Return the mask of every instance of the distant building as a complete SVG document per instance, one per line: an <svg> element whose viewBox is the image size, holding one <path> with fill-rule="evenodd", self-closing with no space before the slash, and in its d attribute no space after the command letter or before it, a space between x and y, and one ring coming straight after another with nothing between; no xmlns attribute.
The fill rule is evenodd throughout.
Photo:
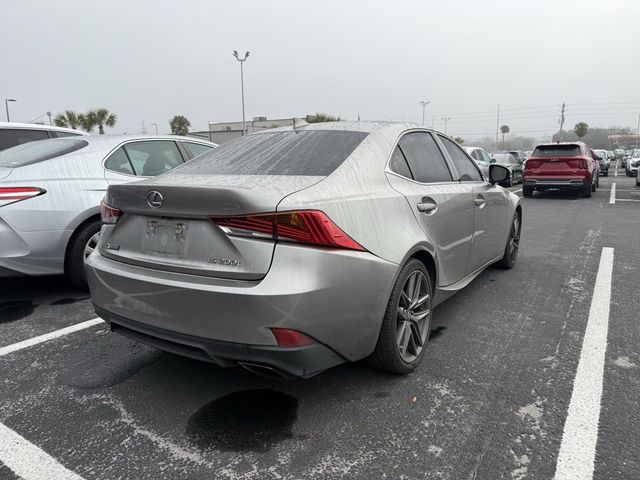
<svg viewBox="0 0 640 480"><path fill-rule="evenodd" d="M220 144L241 136L242 136L242 121L238 122L209 122L209 127L208 131L197 131L189 132L188 135L205 139ZM246 133L249 134L267 129L291 126L293 125L293 118L277 119L268 119L265 117L253 117L253 119L245 122Z"/></svg>

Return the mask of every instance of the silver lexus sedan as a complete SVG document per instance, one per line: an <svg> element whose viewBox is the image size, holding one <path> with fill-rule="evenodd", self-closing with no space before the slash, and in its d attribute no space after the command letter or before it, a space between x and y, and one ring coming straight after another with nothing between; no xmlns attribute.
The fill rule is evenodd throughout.
<svg viewBox="0 0 640 480"><path fill-rule="evenodd" d="M161 349L225 366L239 365L255 372L286 377L308 377L341 363L367 358L372 365L396 373L410 373L422 358L429 335L433 307L468 284L492 263L511 269L517 260L522 214L518 197L495 183L508 180L509 170L496 164L490 167L490 182L485 181L472 159L450 137L410 124L355 122L337 122L261 132L226 143L217 149L156 178L130 184L110 186L102 205L103 226L99 246L87 260L87 276L97 314L110 324L112 330Z"/></svg>
<svg viewBox="0 0 640 480"><path fill-rule="evenodd" d="M99 204L109 185L115 185L160 174L216 146L215 144L186 137L129 135L71 137L34 141L0 151L0 276L67 274L71 280L79 286L86 286L84 259L96 246L101 225Z"/></svg>

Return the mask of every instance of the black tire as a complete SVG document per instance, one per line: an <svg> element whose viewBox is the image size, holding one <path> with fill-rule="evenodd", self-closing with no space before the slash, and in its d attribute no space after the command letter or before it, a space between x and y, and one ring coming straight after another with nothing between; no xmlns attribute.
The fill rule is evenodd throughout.
<svg viewBox="0 0 640 480"><path fill-rule="evenodd" d="M516 211L512 220L511 226L502 259L497 262L496 266L503 269L512 269L516 264L519 248L521 229L521 218L520 213Z"/></svg>
<svg viewBox="0 0 640 480"><path fill-rule="evenodd" d="M101 229L101 218L95 218L87 221L76 230L70 239L65 258L65 274L73 284L79 288L84 289L88 288L84 263L87 244Z"/></svg>
<svg viewBox="0 0 640 480"><path fill-rule="evenodd" d="M599 188L599 176L597 176L596 179L596 183L595 187L598 188Z"/></svg>
<svg viewBox="0 0 640 480"><path fill-rule="evenodd" d="M533 193L534 189L532 186L526 187L528 186L523 186L522 190L523 192L523 196L529 198L533 196Z"/></svg>
<svg viewBox="0 0 640 480"><path fill-rule="evenodd" d="M592 193L592 186L591 185L583 187L582 191L583 197L588 198L590 198Z"/></svg>
<svg viewBox="0 0 640 480"><path fill-rule="evenodd" d="M384 316L375 350L366 360L372 367L398 374L406 374L412 372L420 362L426 349L429 337L431 321L433 313L433 281L423 263L416 259L410 259L400 272L393 289ZM428 314L423 325L422 334L426 333L419 352L413 361L406 361L402 356L398 342L398 331L402 321L400 313L401 309L400 303L405 285L416 272L420 272L426 284L425 290L428 294ZM412 334L416 331L410 328Z"/></svg>

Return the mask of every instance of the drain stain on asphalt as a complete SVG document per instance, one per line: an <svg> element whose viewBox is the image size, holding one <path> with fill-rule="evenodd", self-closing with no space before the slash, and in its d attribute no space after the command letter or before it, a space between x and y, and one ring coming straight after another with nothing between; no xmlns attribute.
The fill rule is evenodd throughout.
<svg viewBox="0 0 640 480"><path fill-rule="evenodd" d="M0 323L6 323L22 319L32 314L37 306L31 301L11 301L0 303Z"/></svg>
<svg viewBox="0 0 640 480"><path fill-rule="evenodd" d="M293 437L292 428L297 419L298 399L287 394L267 389L235 392L217 399L205 405L192 415L186 426L186 433L189 440L199 448L204 450L211 449L230 451L244 451L267 452L277 443Z"/></svg>
<svg viewBox="0 0 640 480"><path fill-rule="evenodd" d="M61 365L59 374L57 378L58 383L77 388L86 389L92 389L108 387L122 382L133 376L146 367L157 361L163 353L159 350L115 334L108 334L80 347L73 353L68 361Z"/></svg>
<svg viewBox="0 0 640 480"><path fill-rule="evenodd" d="M442 326L438 326L437 328L430 330L430 332L429 339L432 340L442 335L447 328L447 327Z"/></svg>
<svg viewBox="0 0 640 480"><path fill-rule="evenodd" d="M54 301L50 304L53 306L60 305L66 305L71 304L91 298L89 297L83 297L81 298L65 298Z"/></svg>

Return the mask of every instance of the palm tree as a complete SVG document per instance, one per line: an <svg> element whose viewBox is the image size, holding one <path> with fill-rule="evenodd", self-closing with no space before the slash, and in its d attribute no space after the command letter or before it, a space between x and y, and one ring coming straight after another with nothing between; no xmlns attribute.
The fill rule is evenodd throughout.
<svg viewBox="0 0 640 480"><path fill-rule="evenodd" d="M176 115L169 121L172 134L177 135L186 135L188 132L191 125L189 121L185 116L181 115Z"/></svg>
<svg viewBox="0 0 640 480"><path fill-rule="evenodd" d="M82 125L80 116L82 116L71 110L65 110L65 112L57 114L54 120L55 125L59 127L63 127L75 129Z"/></svg>
<svg viewBox="0 0 640 480"><path fill-rule="evenodd" d="M510 131L510 129L508 125L502 125L500 128L500 130L503 136L503 146L504 148L505 140L505 134L509 133Z"/></svg>
<svg viewBox="0 0 640 480"><path fill-rule="evenodd" d="M335 116L324 113L317 113L314 115L308 115L305 120L309 123L319 123L328 122L339 121L342 119L338 116Z"/></svg>
<svg viewBox="0 0 640 480"><path fill-rule="evenodd" d="M83 128L89 132L91 131L94 126L98 126L99 134L104 134L104 127L105 125L112 128L115 126L117 119L117 115L109 112L106 108L98 108L100 109L89 111L84 117L85 121Z"/></svg>
<svg viewBox="0 0 640 480"><path fill-rule="evenodd" d="M585 136L588 132L588 128L589 128L588 124L584 122L580 122L576 124L574 128L574 132L579 139L580 139Z"/></svg>

